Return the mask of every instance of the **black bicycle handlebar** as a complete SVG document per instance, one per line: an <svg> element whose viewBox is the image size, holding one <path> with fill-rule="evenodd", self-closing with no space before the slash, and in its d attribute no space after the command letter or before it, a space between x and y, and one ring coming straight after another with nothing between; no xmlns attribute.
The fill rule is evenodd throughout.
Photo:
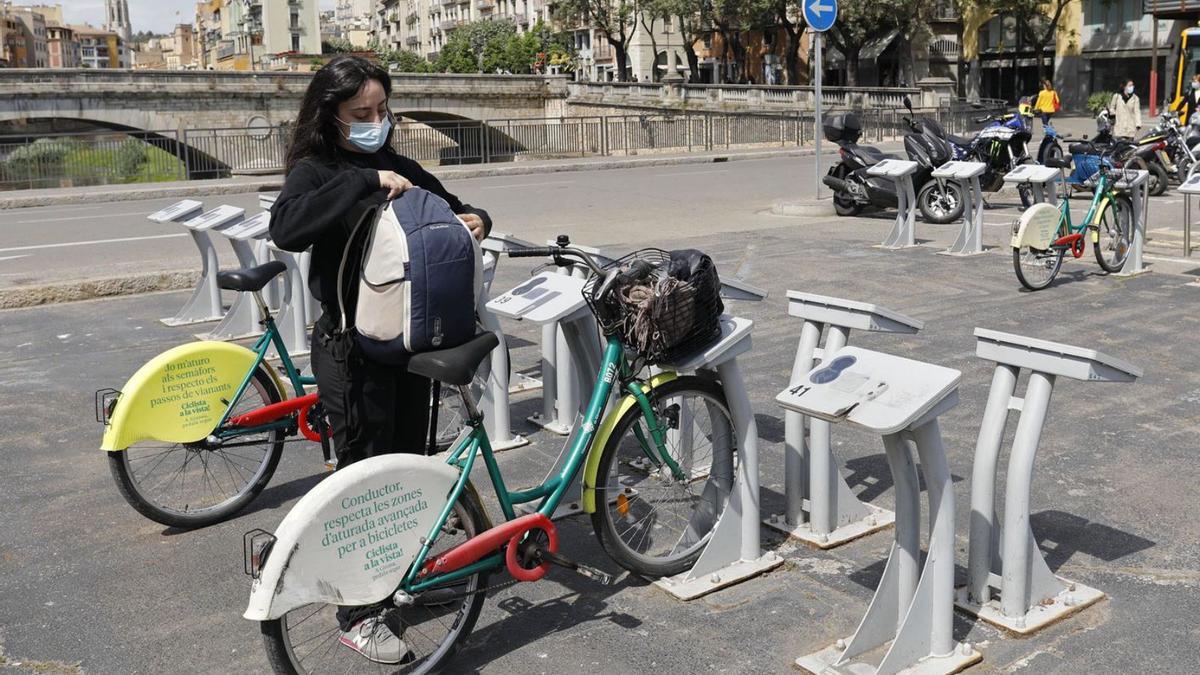
<svg viewBox="0 0 1200 675"><path fill-rule="evenodd" d="M559 266L567 265L561 258L565 257L572 257L585 264L596 274L603 274L604 270L591 255L586 252L566 245L511 250L507 252L509 257L553 257ZM559 237L564 242L570 241L563 236Z"/></svg>
<svg viewBox="0 0 1200 675"><path fill-rule="evenodd" d="M535 248L518 249L507 251L508 257L516 258L527 257L546 257L558 254L562 251L557 247L539 247Z"/></svg>

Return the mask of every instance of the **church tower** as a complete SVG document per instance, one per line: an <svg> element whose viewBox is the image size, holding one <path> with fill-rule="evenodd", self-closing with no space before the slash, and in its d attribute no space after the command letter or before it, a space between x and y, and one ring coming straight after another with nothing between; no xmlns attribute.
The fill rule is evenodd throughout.
<svg viewBox="0 0 1200 675"><path fill-rule="evenodd" d="M104 28L120 35L124 41L129 42L132 35L127 0L105 0L106 10L106 19Z"/></svg>

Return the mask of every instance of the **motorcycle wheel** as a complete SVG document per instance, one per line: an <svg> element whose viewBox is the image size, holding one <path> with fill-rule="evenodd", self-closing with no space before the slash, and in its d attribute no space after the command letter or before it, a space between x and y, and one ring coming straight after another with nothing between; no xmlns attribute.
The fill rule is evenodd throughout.
<svg viewBox="0 0 1200 675"><path fill-rule="evenodd" d="M939 185L938 181L932 179L922 187L917 196L917 201L923 220L928 223L939 224L944 224L956 221L962 217L964 206L960 184L946 180L944 191Z"/></svg>
<svg viewBox="0 0 1200 675"><path fill-rule="evenodd" d="M863 205L856 202L850 194L843 192L835 192L833 196L833 202L836 214L840 217L858 216L863 211ZM843 180L848 180L849 173L844 165L839 165L835 170L835 176Z"/></svg>

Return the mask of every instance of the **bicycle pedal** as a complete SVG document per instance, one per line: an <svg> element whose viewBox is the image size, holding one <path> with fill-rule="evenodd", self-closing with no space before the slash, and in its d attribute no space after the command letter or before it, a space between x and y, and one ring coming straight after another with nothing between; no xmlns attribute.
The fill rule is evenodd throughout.
<svg viewBox="0 0 1200 675"><path fill-rule="evenodd" d="M545 549L539 549L539 556L546 562L568 569L603 585L611 585L616 577L599 569L578 563L558 554L549 551Z"/></svg>

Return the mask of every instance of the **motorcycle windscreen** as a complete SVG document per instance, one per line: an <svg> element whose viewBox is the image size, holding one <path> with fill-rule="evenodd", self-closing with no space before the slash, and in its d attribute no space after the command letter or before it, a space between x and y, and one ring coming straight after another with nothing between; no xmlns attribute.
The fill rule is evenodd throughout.
<svg viewBox="0 0 1200 675"><path fill-rule="evenodd" d="M396 590L421 547L421 540L429 536L448 500L449 493L460 475L457 469L436 458L405 454L390 454L362 460L335 472L302 497L277 527L275 541L253 585L244 618L261 621L276 618L304 604L320 602L351 606L366 605L384 600Z"/></svg>

